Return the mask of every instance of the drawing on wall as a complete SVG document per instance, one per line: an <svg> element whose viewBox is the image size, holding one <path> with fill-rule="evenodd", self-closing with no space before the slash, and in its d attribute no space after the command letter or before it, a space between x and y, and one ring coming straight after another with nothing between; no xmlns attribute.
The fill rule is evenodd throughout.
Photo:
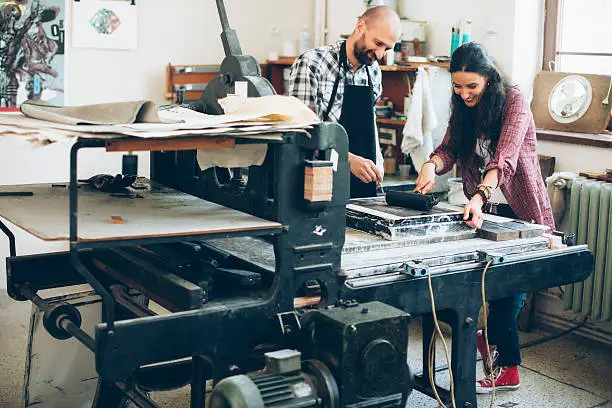
<svg viewBox="0 0 612 408"><path fill-rule="evenodd" d="M72 43L73 47L111 49L137 49L137 6L134 2L117 0L82 0L72 2Z"/></svg>
<svg viewBox="0 0 612 408"><path fill-rule="evenodd" d="M65 43L64 14L64 0L14 0L4 1L0 0L0 108L17 107L26 99L44 100L54 104L62 105L64 101L64 47Z"/></svg>
<svg viewBox="0 0 612 408"><path fill-rule="evenodd" d="M121 22L114 12L111 10L103 9L99 9L92 17L89 22L96 32L103 34L113 34Z"/></svg>

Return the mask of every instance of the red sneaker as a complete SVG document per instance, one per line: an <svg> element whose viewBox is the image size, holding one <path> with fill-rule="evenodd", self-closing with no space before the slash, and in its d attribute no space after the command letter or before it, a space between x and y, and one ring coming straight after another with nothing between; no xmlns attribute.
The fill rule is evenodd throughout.
<svg viewBox="0 0 612 408"><path fill-rule="evenodd" d="M482 380L476 382L476 393L481 394L492 393L492 378L495 378L495 387L496 391L511 390L515 390L519 388L520 382L518 370L518 366L514 366L510 367L498 367L493 371L493 375L488 376Z"/></svg>
<svg viewBox="0 0 612 408"><path fill-rule="evenodd" d="M483 370L485 375L488 376L490 373L487 362L488 355L488 351L486 345L484 333L481 329L477 333L477 347L480 354L482 358ZM492 366L494 370L496 367L496 362L498 354L495 346L490 345L489 348L491 352Z"/></svg>

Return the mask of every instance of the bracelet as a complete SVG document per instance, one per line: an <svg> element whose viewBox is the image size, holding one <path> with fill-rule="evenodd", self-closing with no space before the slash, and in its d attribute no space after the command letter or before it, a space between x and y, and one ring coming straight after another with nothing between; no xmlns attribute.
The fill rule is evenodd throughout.
<svg viewBox="0 0 612 408"><path fill-rule="evenodd" d="M480 195L482 197L483 201L483 205L487 203L488 202L488 198L487 198L485 193L484 191L479 189L474 195L473 197L477 195Z"/></svg>
<svg viewBox="0 0 612 408"><path fill-rule="evenodd" d="M437 171L437 166L438 168L436 161L432 159L430 159L426 161L423 165L427 164L428 163L434 164L434 171Z"/></svg>
<svg viewBox="0 0 612 408"><path fill-rule="evenodd" d="M492 195L493 189L491 186L483 184L478 184L477 187L478 191L483 191L486 196L487 200L489 200L490 199Z"/></svg>

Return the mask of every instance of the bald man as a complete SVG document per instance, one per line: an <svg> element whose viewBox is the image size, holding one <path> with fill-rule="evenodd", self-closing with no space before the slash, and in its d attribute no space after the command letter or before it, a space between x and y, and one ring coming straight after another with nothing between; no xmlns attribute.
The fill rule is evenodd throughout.
<svg viewBox="0 0 612 408"><path fill-rule="evenodd" d="M376 187L382 180L384 171L383 158L379 147L375 121L374 105L382 93L382 77L378 61L382 59L386 51L392 48L399 38L400 19L392 8L385 6L369 8L358 20L354 30L347 40L310 50L299 56L291 68L288 93L303 101L324 121L332 121L340 123L347 132L349 140L349 161L351 172L351 198L371 197L376 195Z"/></svg>

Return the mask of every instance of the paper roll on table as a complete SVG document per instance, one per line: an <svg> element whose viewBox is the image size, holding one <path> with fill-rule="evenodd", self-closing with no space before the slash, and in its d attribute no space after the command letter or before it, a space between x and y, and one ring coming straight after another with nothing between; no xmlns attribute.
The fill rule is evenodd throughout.
<svg viewBox="0 0 612 408"><path fill-rule="evenodd" d="M422 211L430 211L433 207L439 203L439 198L433 195L426 194L424 195L419 193L398 191L388 191L386 194L386 201L389 205L402 207Z"/></svg>

